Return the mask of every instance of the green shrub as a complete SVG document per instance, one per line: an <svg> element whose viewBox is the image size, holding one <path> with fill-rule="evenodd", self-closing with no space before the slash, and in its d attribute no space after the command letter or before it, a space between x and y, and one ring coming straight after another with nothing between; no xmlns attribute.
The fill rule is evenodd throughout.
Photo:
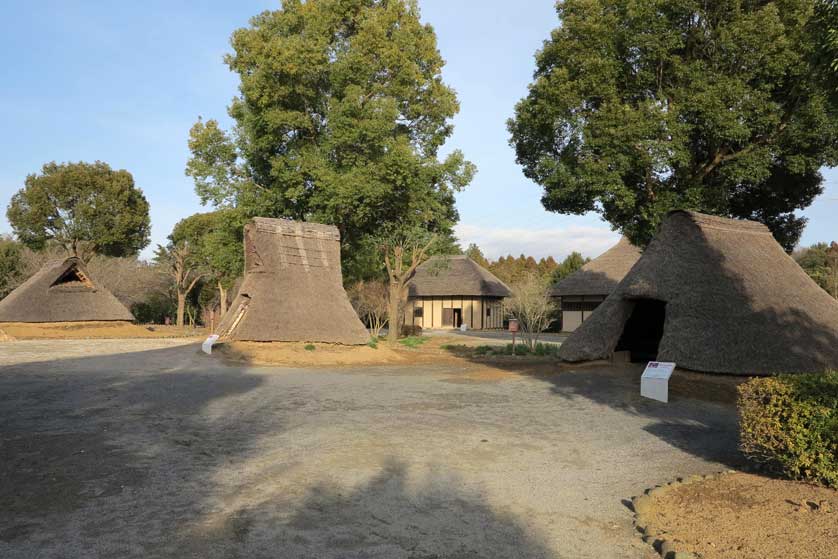
<svg viewBox="0 0 838 559"><path fill-rule="evenodd" d="M316 349L315 345L311 344L306 344L303 348L307 351L313 351Z"/></svg>
<svg viewBox="0 0 838 559"><path fill-rule="evenodd" d="M378 347L378 339L377 337L373 337L368 341L367 345L373 349L377 349Z"/></svg>
<svg viewBox="0 0 838 559"><path fill-rule="evenodd" d="M742 449L749 458L791 478L816 482L838 488L838 372L823 374L787 375L775 377L754 379L739 386L740 437Z"/></svg>
<svg viewBox="0 0 838 559"><path fill-rule="evenodd" d="M427 338L419 336L409 336L405 338L398 341L405 346L412 348L415 348L427 341Z"/></svg>
<svg viewBox="0 0 838 559"><path fill-rule="evenodd" d="M474 356L483 356L488 355L493 353L493 348L488 345L481 345L474 348Z"/></svg>

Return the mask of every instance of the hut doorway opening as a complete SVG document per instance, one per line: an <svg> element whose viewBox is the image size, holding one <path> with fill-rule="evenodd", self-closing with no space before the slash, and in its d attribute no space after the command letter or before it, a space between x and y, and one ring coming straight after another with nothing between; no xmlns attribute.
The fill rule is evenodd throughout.
<svg viewBox="0 0 838 559"><path fill-rule="evenodd" d="M630 316L625 325L620 339L617 344L616 351L630 351L631 362L646 362L656 360L661 339L663 335L666 312L666 302L653 299L638 299L633 301L634 307Z"/></svg>
<svg viewBox="0 0 838 559"><path fill-rule="evenodd" d="M462 308L453 308L453 324L454 328L459 328L462 324Z"/></svg>

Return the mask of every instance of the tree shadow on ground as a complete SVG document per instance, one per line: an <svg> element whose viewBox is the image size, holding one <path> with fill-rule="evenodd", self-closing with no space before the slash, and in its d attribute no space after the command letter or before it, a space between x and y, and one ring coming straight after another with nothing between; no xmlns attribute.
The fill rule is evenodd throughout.
<svg viewBox="0 0 838 559"><path fill-rule="evenodd" d="M217 531L227 541L238 539L243 549L253 550L278 549L283 557L309 557L321 559L470 559L485 558L558 559L558 555L527 525L510 514L494 510L480 493L469 489L464 480L437 467L432 474L420 480L411 479L406 464L391 458L383 464L380 471L362 484L348 487L333 482L321 481L310 487L301 499L290 505L281 496L230 514L224 526ZM265 535L271 533L270 542Z"/></svg>

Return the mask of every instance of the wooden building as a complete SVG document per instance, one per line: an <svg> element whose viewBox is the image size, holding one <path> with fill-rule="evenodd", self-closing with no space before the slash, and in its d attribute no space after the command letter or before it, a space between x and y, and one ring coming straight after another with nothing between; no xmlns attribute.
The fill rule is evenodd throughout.
<svg viewBox="0 0 838 559"><path fill-rule="evenodd" d="M428 329L458 328L464 324L470 329L503 329L504 317L503 300L511 294L508 287L500 280L468 257L461 255L433 257L418 267L414 276L410 282L408 304L405 310L405 324L418 326Z"/></svg>
<svg viewBox="0 0 838 559"><path fill-rule="evenodd" d="M640 250L629 242L626 238L622 238L619 243L595 259L589 262L576 272L565 278L553 286L551 295L559 300L562 314L562 331L569 332L575 331L613 291L640 258Z"/></svg>

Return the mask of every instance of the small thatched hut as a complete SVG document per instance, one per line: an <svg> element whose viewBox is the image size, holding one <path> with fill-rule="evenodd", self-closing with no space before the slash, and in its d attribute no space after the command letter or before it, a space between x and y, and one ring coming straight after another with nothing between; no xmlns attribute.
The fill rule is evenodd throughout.
<svg viewBox="0 0 838 559"><path fill-rule="evenodd" d="M458 328L464 323L471 329L499 329L503 327L503 299L511 294L509 288L498 278L466 256L460 255L434 256L419 266L409 284L408 303L405 313L405 324L429 328Z"/></svg>
<svg viewBox="0 0 838 559"><path fill-rule="evenodd" d="M562 316L562 331L574 332L614 290L640 257L640 250L624 237L617 244L595 259L589 262L577 271L558 282L551 288L551 296L559 300Z"/></svg>
<svg viewBox="0 0 838 559"><path fill-rule="evenodd" d="M815 372L838 368L838 302L821 289L783 250L766 227L756 222L727 219L684 211L674 211L666 218L658 234L629 273L599 308L560 348L559 357L572 362L610 358L615 352L626 351L637 361L653 359L676 362L680 367L705 372L762 375L778 373Z"/></svg>
<svg viewBox="0 0 838 559"><path fill-rule="evenodd" d="M96 282L90 275L80 259L73 257L49 262L25 282L0 301L0 322L43 323L56 322L133 321L134 317L129 310L106 289Z"/></svg>
<svg viewBox="0 0 838 559"><path fill-rule="evenodd" d="M244 227L245 277L229 311L219 325L218 332L222 339L249 341L298 341L336 343L350 345L365 344L369 339L369 334L352 307L342 285L340 258L340 234L335 226L279 219L255 218Z"/></svg>

